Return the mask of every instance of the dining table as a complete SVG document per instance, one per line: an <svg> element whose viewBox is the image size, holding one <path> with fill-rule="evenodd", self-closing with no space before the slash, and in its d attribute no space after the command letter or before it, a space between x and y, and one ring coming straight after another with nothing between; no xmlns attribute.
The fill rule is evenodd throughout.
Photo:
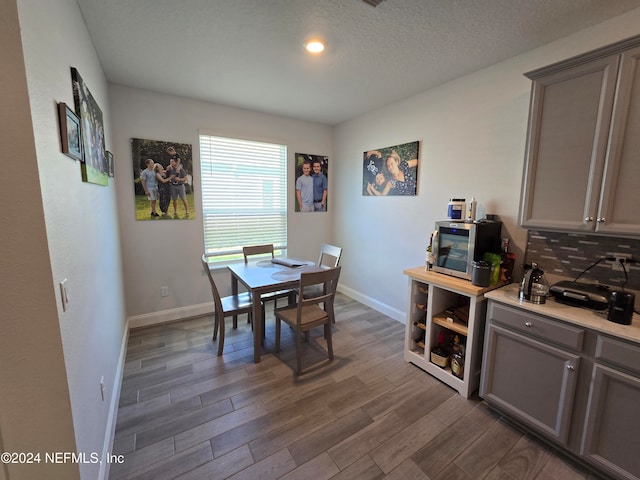
<svg viewBox="0 0 640 480"><path fill-rule="evenodd" d="M251 263L232 264L227 267L231 274L231 285L233 294L237 296L240 283L252 294L253 304L253 311L254 363L260 363L262 343L262 306L261 296L268 293L295 288L299 286L300 277L303 272L321 271L324 267L319 267L312 261L298 260L294 263L298 265L292 267L272 262L271 258Z"/></svg>

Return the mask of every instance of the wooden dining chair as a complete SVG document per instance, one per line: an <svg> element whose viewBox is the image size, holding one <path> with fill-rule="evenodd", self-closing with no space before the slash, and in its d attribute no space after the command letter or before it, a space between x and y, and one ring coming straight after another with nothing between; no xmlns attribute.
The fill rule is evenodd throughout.
<svg viewBox="0 0 640 480"><path fill-rule="evenodd" d="M322 243L321 246L319 258L317 264L320 267L325 267L334 268L338 266L342 255L342 248L340 247L324 243ZM309 296L319 296L326 292L318 285L309 291ZM335 318L333 320L335 324Z"/></svg>
<svg viewBox="0 0 640 480"><path fill-rule="evenodd" d="M298 289L299 294L297 305L290 306L279 309L275 311L276 323L276 352L280 351L281 322L287 323L294 331L296 343L296 375L300 375L302 371L302 335L319 326L324 326L324 335L327 345L327 352L329 360L333 360L332 331L332 325L335 321L334 306L334 299L340 273L342 267L337 267L315 272L305 272L301 273ZM325 293L319 296L308 297L306 293L307 287L321 286ZM320 302L324 304L324 308L319 307Z"/></svg>
<svg viewBox="0 0 640 480"><path fill-rule="evenodd" d="M224 297L221 297L214 280L205 255L201 258L203 268L208 276L214 301L214 328L212 341L215 341L219 330L218 350L217 355L221 356L223 352L225 335L225 318L247 313L249 321L251 321L253 306L253 301L251 295L247 292L237 294ZM237 328L237 323L234 322L233 328Z"/></svg>
<svg viewBox="0 0 640 480"><path fill-rule="evenodd" d="M274 259L274 248L273 244L267 244L263 245L246 246L243 248L244 261L246 265L249 261L249 257L256 256L266 256L270 259ZM275 292L262 295L261 301L265 302L273 300L274 302L274 311L277 307L277 300L281 298L289 298L289 304L295 303L295 291L291 290L281 290Z"/></svg>
<svg viewBox="0 0 640 480"><path fill-rule="evenodd" d="M317 265L320 266L337 267L340 261L342 253L342 248L330 244L322 243L319 258Z"/></svg>

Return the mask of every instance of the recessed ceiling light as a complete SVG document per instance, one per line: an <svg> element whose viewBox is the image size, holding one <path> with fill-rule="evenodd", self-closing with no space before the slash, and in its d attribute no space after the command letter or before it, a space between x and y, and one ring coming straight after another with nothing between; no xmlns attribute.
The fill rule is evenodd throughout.
<svg viewBox="0 0 640 480"><path fill-rule="evenodd" d="M312 54L317 54L321 53L325 50L326 46L325 41L318 39L310 39L304 43L304 46L307 51Z"/></svg>

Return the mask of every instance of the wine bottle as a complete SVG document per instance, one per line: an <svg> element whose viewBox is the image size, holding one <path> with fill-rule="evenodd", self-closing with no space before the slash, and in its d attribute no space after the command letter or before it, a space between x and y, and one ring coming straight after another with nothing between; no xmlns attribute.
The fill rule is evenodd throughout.
<svg viewBox="0 0 640 480"><path fill-rule="evenodd" d="M510 242L509 238L502 238L501 251L500 280L500 282L511 283L516 256L515 253L509 252L509 248Z"/></svg>
<svg viewBox="0 0 640 480"><path fill-rule="evenodd" d="M464 374L464 362L465 364L464 349L465 349L464 344L458 335L454 336L452 348L451 369L453 375L463 380Z"/></svg>

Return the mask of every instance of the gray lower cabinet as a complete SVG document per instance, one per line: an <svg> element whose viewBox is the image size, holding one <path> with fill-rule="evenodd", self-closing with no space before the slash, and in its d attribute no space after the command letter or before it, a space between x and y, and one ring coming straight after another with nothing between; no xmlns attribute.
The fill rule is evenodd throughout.
<svg viewBox="0 0 640 480"><path fill-rule="evenodd" d="M480 395L489 405L561 447L567 452L615 478L630 480L640 480L640 345L609 336L522 309L488 300Z"/></svg>
<svg viewBox="0 0 640 480"><path fill-rule="evenodd" d="M620 478L635 479L640 478L640 376L640 348L620 341L599 337L595 362L609 363L606 365L598 363L594 365L581 448L581 454L602 469Z"/></svg>
<svg viewBox="0 0 640 480"><path fill-rule="evenodd" d="M522 421L533 426L564 445L567 441L580 359L579 356L516 333L491 323L487 328L485 341L483 378L481 382L480 396Z"/></svg>

